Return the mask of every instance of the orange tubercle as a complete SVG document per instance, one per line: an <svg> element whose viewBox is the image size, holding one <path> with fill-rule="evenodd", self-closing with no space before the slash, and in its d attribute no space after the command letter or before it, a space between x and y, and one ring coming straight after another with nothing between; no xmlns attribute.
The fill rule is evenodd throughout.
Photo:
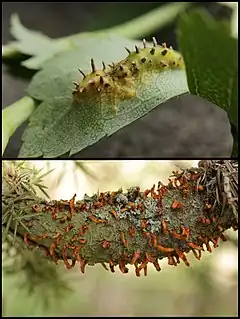
<svg viewBox="0 0 240 319"><path fill-rule="evenodd" d="M70 211L71 217L72 219L75 209L75 202L76 194L74 194L74 195L70 201L69 200L70 207Z"/></svg>
<svg viewBox="0 0 240 319"><path fill-rule="evenodd" d="M118 215L116 211L112 209L110 212L114 217L116 219L118 219Z"/></svg>
<svg viewBox="0 0 240 319"><path fill-rule="evenodd" d="M97 219L95 216L91 215L89 217L93 222L98 223L106 223L106 221L101 219Z"/></svg>
<svg viewBox="0 0 240 319"><path fill-rule="evenodd" d="M167 233L167 224L165 220L164 219L161 221L162 229L162 233L165 234Z"/></svg>
<svg viewBox="0 0 240 319"><path fill-rule="evenodd" d="M170 248L164 247L163 246L158 244L156 247L157 249L158 250L165 253L169 253L174 251L174 248Z"/></svg>
<svg viewBox="0 0 240 319"><path fill-rule="evenodd" d="M192 248L198 250L203 250L203 248L197 245L192 242L188 242L187 245Z"/></svg>
<svg viewBox="0 0 240 319"><path fill-rule="evenodd" d="M128 230L130 236L133 238L135 234L135 229L133 225L131 225Z"/></svg>
<svg viewBox="0 0 240 319"><path fill-rule="evenodd" d="M174 200L171 206L172 209L181 209L183 207L183 203L176 200Z"/></svg>
<svg viewBox="0 0 240 319"><path fill-rule="evenodd" d="M30 233L26 232L24 234L24 243L27 244L28 244L28 238L29 234Z"/></svg>
<svg viewBox="0 0 240 319"><path fill-rule="evenodd" d="M127 246L127 239L126 241L124 232L121 232L121 238L123 245L123 246L127 248L128 244Z"/></svg>
<svg viewBox="0 0 240 319"><path fill-rule="evenodd" d="M131 262L129 263L133 265L134 264L135 264L140 256L140 251L134 251L134 252Z"/></svg>
<svg viewBox="0 0 240 319"><path fill-rule="evenodd" d="M189 262L188 261L186 256L185 255L180 249L176 248L175 250L177 254L184 262L186 266L190 266Z"/></svg>
<svg viewBox="0 0 240 319"><path fill-rule="evenodd" d="M85 266L87 265L87 261L82 258L82 257L78 255L77 257L77 261L79 261L80 265L80 269L82 273L85 273Z"/></svg>
<svg viewBox="0 0 240 319"><path fill-rule="evenodd" d="M103 249L104 247L105 249L110 247L111 246L111 242L104 240L101 245L102 245Z"/></svg>

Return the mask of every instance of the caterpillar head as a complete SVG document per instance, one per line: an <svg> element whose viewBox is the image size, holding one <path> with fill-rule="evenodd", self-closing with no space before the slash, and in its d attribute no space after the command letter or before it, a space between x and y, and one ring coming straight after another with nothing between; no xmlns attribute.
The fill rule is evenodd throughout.
<svg viewBox="0 0 240 319"><path fill-rule="evenodd" d="M113 85L111 77L107 74L106 69L104 62L102 62L104 68L100 69L96 69L96 67L93 59L91 59L91 62L92 72L87 75L85 75L79 68L79 72L83 75L83 79L80 83L74 82L75 88L72 93L73 93L74 100L77 100L86 93L90 92L93 93L99 93L102 91L108 91L109 88Z"/></svg>

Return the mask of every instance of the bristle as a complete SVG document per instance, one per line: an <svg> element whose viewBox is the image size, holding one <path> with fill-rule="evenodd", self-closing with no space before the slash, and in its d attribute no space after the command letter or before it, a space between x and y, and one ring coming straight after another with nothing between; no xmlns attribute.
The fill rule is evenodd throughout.
<svg viewBox="0 0 240 319"><path fill-rule="evenodd" d="M74 81L73 83L76 87L77 89L79 86L79 84L78 83Z"/></svg>
<svg viewBox="0 0 240 319"><path fill-rule="evenodd" d="M156 47L157 47L158 44L156 38L154 37L152 38L153 42L153 46Z"/></svg>
<svg viewBox="0 0 240 319"><path fill-rule="evenodd" d="M95 72L96 70L96 68L93 58L91 58L91 62L92 72Z"/></svg>
<svg viewBox="0 0 240 319"><path fill-rule="evenodd" d="M131 54L131 52L126 46L125 49L128 53L129 54Z"/></svg>
<svg viewBox="0 0 240 319"><path fill-rule="evenodd" d="M106 66L104 62L102 60L103 70L107 69L106 68Z"/></svg>
<svg viewBox="0 0 240 319"><path fill-rule="evenodd" d="M83 75L84 79L86 76L82 70L80 69L77 70Z"/></svg>
<svg viewBox="0 0 240 319"><path fill-rule="evenodd" d="M140 51L140 50L136 45L135 47L136 53L139 53Z"/></svg>
<svg viewBox="0 0 240 319"><path fill-rule="evenodd" d="M143 47L146 48L147 46L147 44L146 39L144 39L142 40L143 44Z"/></svg>

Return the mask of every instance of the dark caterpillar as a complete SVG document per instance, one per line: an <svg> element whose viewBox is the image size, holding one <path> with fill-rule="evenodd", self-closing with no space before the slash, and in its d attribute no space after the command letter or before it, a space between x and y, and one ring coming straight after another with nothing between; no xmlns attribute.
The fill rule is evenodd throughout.
<svg viewBox="0 0 240 319"><path fill-rule="evenodd" d="M237 219L231 210L222 211L222 204L215 204L215 192L209 193L208 180L202 180L206 174L204 170L198 169L190 170L183 172L174 171L168 184L164 185L160 182L155 186L142 192L139 187L132 187L125 193L120 189L116 191L98 193L92 196L85 195L83 200L75 202L75 196L69 201L63 200L42 204L33 202L32 210L40 214L34 222L38 230L40 225L47 224L48 228L33 234L24 232L24 242L29 245L45 248L45 252L49 259L54 261L63 260L67 269L72 268L79 261L81 273L84 273L86 265L93 265L100 262L106 270L106 262L110 269L114 273L114 267L118 265L121 272L125 274L128 272L127 264L134 265L136 276L140 276L141 269L147 276L147 266L152 263L158 272L161 268L158 262L164 258L168 258L168 265L177 266L181 259L186 266L190 266L187 255L191 251L196 259L200 260L204 250L212 252L211 242L216 249L220 240L225 241L224 231L229 228L238 229Z"/></svg>

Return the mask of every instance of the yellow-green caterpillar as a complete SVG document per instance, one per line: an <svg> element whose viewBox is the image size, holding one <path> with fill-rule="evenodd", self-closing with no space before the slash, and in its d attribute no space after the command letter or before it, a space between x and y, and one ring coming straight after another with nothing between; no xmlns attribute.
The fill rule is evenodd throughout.
<svg viewBox="0 0 240 319"><path fill-rule="evenodd" d="M97 96L101 102L102 99L108 104L112 106L113 111L116 113L116 106L118 101L132 98L136 96L136 88L143 80L144 74L151 72L161 72L168 69L181 69L185 68L183 59L180 53L174 51L172 47L167 48L166 42L161 45L163 46L159 46L156 40L153 36L153 46L149 48L145 39L143 39L143 49L135 46L135 50L131 52L128 48L124 48L128 51L128 56L124 59L107 67L103 61L103 68L97 70L93 59L91 61L92 72L86 75L79 69L80 73L84 76L80 83L74 82L75 88L73 91L73 98L75 102L79 102L83 97L89 94Z"/></svg>

